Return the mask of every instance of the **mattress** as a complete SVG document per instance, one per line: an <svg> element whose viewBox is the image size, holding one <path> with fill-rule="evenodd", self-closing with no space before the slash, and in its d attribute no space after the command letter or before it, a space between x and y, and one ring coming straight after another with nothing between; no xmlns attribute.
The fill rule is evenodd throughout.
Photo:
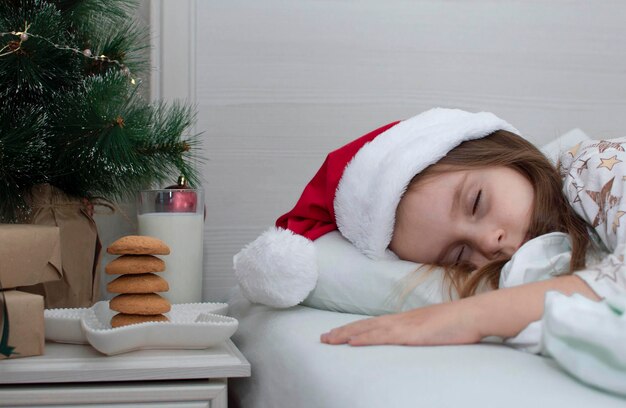
<svg viewBox="0 0 626 408"><path fill-rule="evenodd" d="M605 408L624 407L626 400L592 388L567 375L551 359L515 350L500 344L485 343L473 345L425 347L381 346L366 347L334 346L319 343L320 334L332 328L365 317L357 315L325 311L302 306L285 309L277 309L249 303L239 292L234 292L229 302L230 315L239 320L239 328L232 339L250 362L252 370L252 377L228 380L231 404L244 408L318 407L322 408L371 407L521 407L544 406L549 408L596 406Z"/></svg>

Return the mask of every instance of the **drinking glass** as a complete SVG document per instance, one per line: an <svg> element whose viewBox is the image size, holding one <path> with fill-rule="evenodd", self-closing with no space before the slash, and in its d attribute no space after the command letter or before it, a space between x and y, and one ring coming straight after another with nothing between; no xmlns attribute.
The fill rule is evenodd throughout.
<svg viewBox="0 0 626 408"><path fill-rule="evenodd" d="M203 266L203 247L204 197L202 189L186 189L177 189L145 190L139 192L137 200L138 231L140 235L145 235L155 237L165 242L170 247L170 255L158 256L166 262L166 270L159 274L169 282L169 291L160 294L166 298L173 304L202 302Z"/></svg>

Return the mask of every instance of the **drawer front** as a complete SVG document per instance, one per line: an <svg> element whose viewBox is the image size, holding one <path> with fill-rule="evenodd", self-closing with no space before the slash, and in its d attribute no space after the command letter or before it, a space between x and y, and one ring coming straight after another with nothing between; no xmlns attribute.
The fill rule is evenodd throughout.
<svg viewBox="0 0 626 408"><path fill-rule="evenodd" d="M98 407L163 407L170 406L190 407L221 408L226 407L227 386L225 380L182 380L178 381L159 381L112 383L76 383L29 385L0 385L0 406L21 407L27 406L32 407L58 405L73 407L87 406L91 408Z"/></svg>

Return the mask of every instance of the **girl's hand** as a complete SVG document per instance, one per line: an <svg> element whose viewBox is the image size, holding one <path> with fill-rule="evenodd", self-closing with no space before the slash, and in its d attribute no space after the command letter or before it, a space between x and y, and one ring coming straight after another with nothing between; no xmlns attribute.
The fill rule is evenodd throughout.
<svg viewBox="0 0 626 408"><path fill-rule="evenodd" d="M406 312L362 320L334 329L327 333L321 335L321 342L329 344L349 344L355 346L384 344L423 345L465 344L479 342L483 337L479 331L477 310L462 300L453 302L416 309Z"/></svg>

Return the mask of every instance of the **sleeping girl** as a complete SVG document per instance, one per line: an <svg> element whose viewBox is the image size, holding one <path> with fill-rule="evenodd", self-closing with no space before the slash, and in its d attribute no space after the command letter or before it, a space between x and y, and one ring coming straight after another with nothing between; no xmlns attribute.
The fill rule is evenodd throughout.
<svg viewBox="0 0 626 408"><path fill-rule="evenodd" d="M458 110L437 108L378 129L330 153L322 167L306 187L295 208L278 219L275 227L267 231L235 256L235 270L242 292L252 301L276 307L288 307L300 303L315 286L317 275L313 240L336 229L365 255L373 259L394 258L444 267L460 299L449 302L355 322L320 335L321 341L328 344L372 345L378 344L432 345L477 343L487 336L514 337L543 314L546 292L557 291L566 295L578 294L594 301L626 292L626 268L621 268L626 240L626 211L620 211L622 187L626 179L617 169L626 159L622 140L581 142L562 155L557 167L508 123L490 113L471 113ZM521 279L503 273L519 250L556 231L566 236L571 253L566 269L539 276L523 273L523 264L514 269L526 277Z"/></svg>
<svg viewBox="0 0 626 408"><path fill-rule="evenodd" d="M397 208L395 226L389 248L402 259L444 266L461 300L353 324L322 335L322 341L331 344L348 343L354 345L394 343L420 345L474 343L488 336L513 337L530 323L541 317L546 291L556 290L566 294L579 293L594 300L620 289L617 281L607 289L603 280L595 280L599 272L585 269L585 255L589 246L594 220L588 218L594 209L575 206L584 211L576 212L571 203L582 203L591 190L565 190L574 193L567 196L561 191L563 183L559 172L537 148L517 135L504 131L497 131L483 138L464 142L435 164L428 167L411 181ZM570 236L572 252L569 268L562 276L509 288L499 288L501 270L517 250L529 240L554 231L566 232ZM584 186L587 177L599 171L594 170L562 167L568 185ZM590 160L592 150L579 147L579 154L572 163ZM481 284L496 290L474 295ZM610 206L599 203L598 210L608 211ZM606 233L605 224L596 223L602 233ZM612 240L603 243L608 247L614 247ZM612 180L612 173L604 168ZM612 150L604 155L612 156Z"/></svg>

